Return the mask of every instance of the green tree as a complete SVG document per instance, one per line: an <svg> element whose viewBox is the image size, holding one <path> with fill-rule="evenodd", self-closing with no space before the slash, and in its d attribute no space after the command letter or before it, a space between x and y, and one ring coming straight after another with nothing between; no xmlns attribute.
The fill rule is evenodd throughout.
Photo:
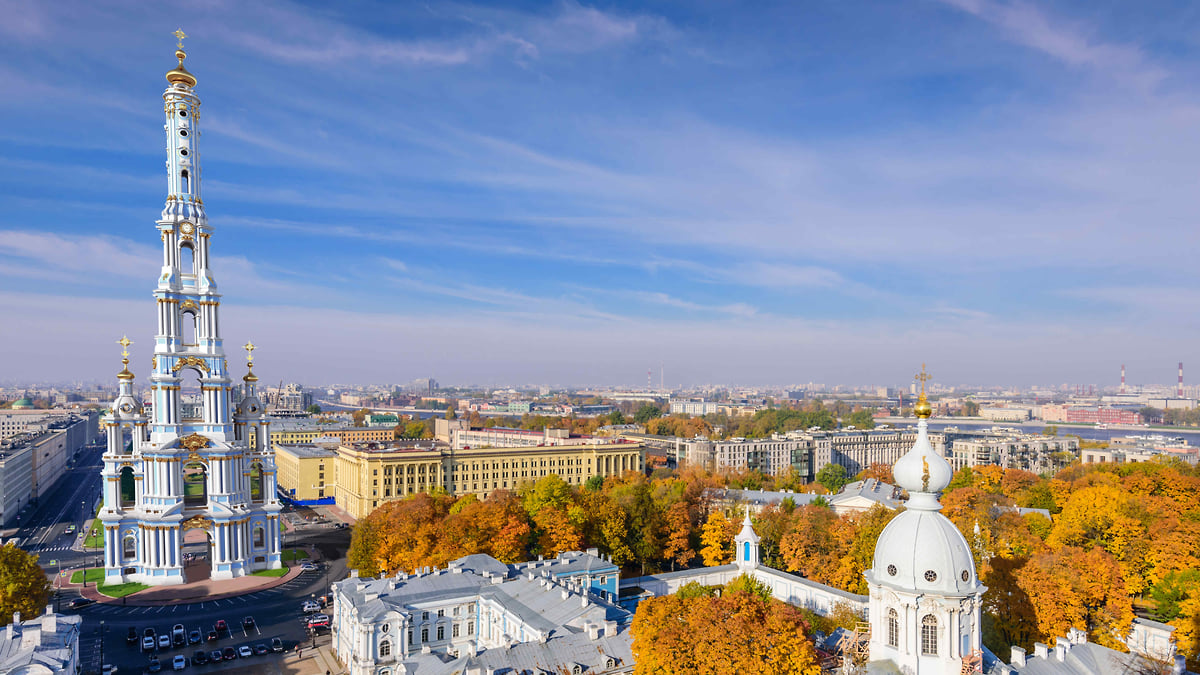
<svg viewBox="0 0 1200 675"><path fill-rule="evenodd" d="M640 424L644 424L650 420L662 417L663 413L662 409L658 406L653 404L644 404L638 409L634 415L634 421Z"/></svg>
<svg viewBox="0 0 1200 675"><path fill-rule="evenodd" d="M1042 435L1049 437L1057 437L1059 431L1057 425L1047 425L1042 431Z"/></svg>
<svg viewBox="0 0 1200 675"><path fill-rule="evenodd" d="M816 475L815 480L826 488L832 493L836 493L850 481L847 477L847 472L844 466L830 463L823 467Z"/></svg>
<svg viewBox="0 0 1200 675"><path fill-rule="evenodd" d="M964 400L961 410L962 416L973 417L978 416L980 407L979 404L974 401L968 400Z"/></svg>
<svg viewBox="0 0 1200 675"><path fill-rule="evenodd" d="M620 410L614 410L607 416L609 425L618 425L625 424L626 421L624 416Z"/></svg>
<svg viewBox="0 0 1200 675"><path fill-rule="evenodd" d="M14 612L20 612L24 618L32 618L41 614L46 606L51 586L44 571L38 564L38 557L10 544L0 547L0 626L10 623Z"/></svg>
<svg viewBox="0 0 1200 675"><path fill-rule="evenodd" d="M354 426L359 427L365 426L365 416L372 413L368 408L363 408L353 412L352 417Z"/></svg>
<svg viewBox="0 0 1200 675"><path fill-rule="evenodd" d="M584 484L584 488L589 491L595 492L599 491L603 488L604 480L603 476L596 475L587 479Z"/></svg>
<svg viewBox="0 0 1200 675"><path fill-rule="evenodd" d="M875 429L874 413L870 410L863 409L852 412L844 420L848 426L853 426L859 429Z"/></svg>
<svg viewBox="0 0 1200 675"><path fill-rule="evenodd" d="M314 403L306 408L306 412L312 415L317 415L321 414L322 410L319 405Z"/></svg>

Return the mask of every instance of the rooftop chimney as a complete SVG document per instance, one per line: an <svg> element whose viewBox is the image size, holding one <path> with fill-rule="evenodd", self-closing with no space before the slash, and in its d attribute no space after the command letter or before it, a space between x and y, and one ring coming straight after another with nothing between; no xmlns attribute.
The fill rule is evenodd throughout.
<svg viewBox="0 0 1200 675"><path fill-rule="evenodd" d="M1036 641L1034 645L1035 649L1035 657L1044 659L1047 658L1049 649L1047 645Z"/></svg>
<svg viewBox="0 0 1200 675"><path fill-rule="evenodd" d="M1056 638L1055 651L1055 655L1058 661L1065 661L1066 656L1070 649L1071 645L1067 639L1062 637Z"/></svg>
<svg viewBox="0 0 1200 675"><path fill-rule="evenodd" d="M1024 649L1018 646L1012 646L1011 651L1010 662L1013 666L1022 668L1026 666L1026 653Z"/></svg>

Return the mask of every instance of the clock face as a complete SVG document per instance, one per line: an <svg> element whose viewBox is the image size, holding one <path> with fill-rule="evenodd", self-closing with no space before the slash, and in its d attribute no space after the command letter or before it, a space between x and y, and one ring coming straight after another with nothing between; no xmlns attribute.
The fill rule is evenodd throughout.
<svg viewBox="0 0 1200 675"><path fill-rule="evenodd" d="M133 409L132 405L127 402L120 405L120 411L124 413L130 413Z"/></svg>
<svg viewBox="0 0 1200 675"><path fill-rule="evenodd" d="M186 234L189 234L193 232L193 226L189 223L184 223L181 227L181 231Z"/></svg>

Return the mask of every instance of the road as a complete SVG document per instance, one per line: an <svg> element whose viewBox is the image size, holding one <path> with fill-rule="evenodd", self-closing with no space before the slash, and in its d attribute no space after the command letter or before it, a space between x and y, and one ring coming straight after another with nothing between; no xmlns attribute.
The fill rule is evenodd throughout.
<svg viewBox="0 0 1200 675"><path fill-rule="evenodd" d="M8 540L15 540L20 548L39 555L39 561L48 572L57 567L64 569L81 566L88 560L95 561L100 557L100 553L86 553L72 548L85 536L84 523L94 515L99 498L103 447L98 445L89 445L80 450L74 463L52 489L35 504L27 508L19 517L19 523L14 531L8 534ZM67 528L74 525L74 532L68 533ZM49 564L53 559L58 564Z"/></svg>

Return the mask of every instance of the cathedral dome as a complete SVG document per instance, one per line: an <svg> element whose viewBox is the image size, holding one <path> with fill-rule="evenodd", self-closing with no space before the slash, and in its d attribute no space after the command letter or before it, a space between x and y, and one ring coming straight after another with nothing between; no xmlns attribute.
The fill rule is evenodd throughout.
<svg viewBox="0 0 1200 675"><path fill-rule="evenodd" d="M875 548L873 568L869 573L869 580L879 584L912 592L960 595L976 592L978 584L973 556L966 540L951 521L936 511L920 510L907 510L892 520L880 535Z"/></svg>
<svg viewBox="0 0 1200 675"><path fill-rule="evenodd" d="M15 410L22 409L29 409L33 408L33 402L28 398L22 398L17 400L11 405L11 409Z"/></svg>

